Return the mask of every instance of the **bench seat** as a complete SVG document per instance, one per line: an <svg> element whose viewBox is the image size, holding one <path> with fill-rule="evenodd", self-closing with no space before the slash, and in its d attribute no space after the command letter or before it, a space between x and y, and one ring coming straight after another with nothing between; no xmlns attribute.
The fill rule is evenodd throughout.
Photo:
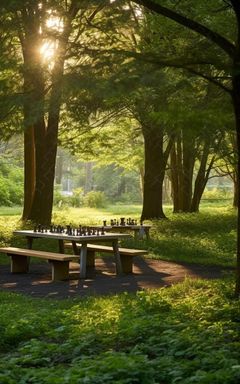
<svg viewBox="0 0 240 384"><path fill-rule="evenodd" d="M147 254L148 252L147 250L137 249L125 248L119 247L119 251L122 267L123 274L124 273L132 273L132 269L133 257L135 256L139 256ZM90 267L94 267L95 265L95 254L96 252L101 253L109 253L113 254L113 249L111 246L92 244L88 244L87 247L87 266ZM65 242L64 247L68 248L72 248L72 243ZM78 249L79 248L82 247L80 246L82 245L77 243L76 245Z"/></svg>
<svg viewBox="0 0 240 384"><path fill-rule="evenodd" d="M11 257L11 273L27 273L29 269L29 258L34 257L48 260L52 265L52 281L65 280L69 278L69 262L72 261L79 260L79 256L73 255L69 255L57 253L43 251L39 251L30 249L26 249L11 247L0 247L0 253L4 253Z"/></svg>

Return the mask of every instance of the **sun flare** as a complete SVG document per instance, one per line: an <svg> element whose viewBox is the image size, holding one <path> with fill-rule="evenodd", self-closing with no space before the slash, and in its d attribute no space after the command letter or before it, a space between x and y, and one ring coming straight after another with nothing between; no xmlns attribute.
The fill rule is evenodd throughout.
<svg viewBox="0 0 240 384"><path fill-rule="evenodd" d="M51 36L51 39L46 39L42 45L40 49L40 53L43 59L43 60L48 62L53 60L58 44L58 42L57 38L53 39ZM64 28L63 21L58 17L53 15L49 15L49 17L46 22L46 30L48 31L60 33L62 32Z"/></svg>
<svg viewBox="0 0 240 384"><path fill-rule="evenodd" d="M40 49L40 52L42 57L45 61L49 61L53 59L54 57L57 46L56 42L51 41L48 41L44 42Z"/></svg>

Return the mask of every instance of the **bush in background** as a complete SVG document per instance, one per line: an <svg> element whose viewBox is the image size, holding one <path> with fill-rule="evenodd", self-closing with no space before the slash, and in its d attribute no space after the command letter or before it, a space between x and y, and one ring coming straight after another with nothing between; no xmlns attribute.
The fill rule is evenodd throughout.
<svg viewBox="0 0 240 384"><path fill-rule="evenodd" d="M71 196L69 196L69 201L71 206L77 208L83 206L84 201L84 197L83 188L80 187L73 190L73 195Z"/></svg>
<svg viewBox="0 0 240 384"><path fill-rule="evenodd" d="M91 191L84 196L84 205L91 208L100 208L105 206L106 204L106 197L104 192L96 191Z"/></svg>
<svg viewBox="0 0 240 384"><path fill-rule="evenodd" d="M215 188L211 189L206 189L203 194L203 199L207 199L212 200L217 199L215 200L225 199L229 199L233 198L233 192L230 190L223 188Z"/></svg>

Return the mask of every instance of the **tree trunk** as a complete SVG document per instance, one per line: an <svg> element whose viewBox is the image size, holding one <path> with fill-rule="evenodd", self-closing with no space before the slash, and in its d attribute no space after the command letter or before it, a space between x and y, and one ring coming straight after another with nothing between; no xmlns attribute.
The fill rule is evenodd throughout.
<svg viewBox="0 0 240 384"><path fill-rule="evenodd" d="M213 162L213 158L209 166L207 170L206 170L210 144L207 141L204 146L200 165L195 181L194 187L194 191L192 199L190 211L193 212L198 212L201 199L203 193L207 182L209 177L210 172L212 168Z"/></svg>
<svg viewBox="0 0 240 384"><path fill-rule="evenodd" d="M62 156L61 151L58 151L58 154L56 159L56 163L55 178L55 183L59 185L63 184L62 183L63 171L63 154Z"/></svg>
<svg viewBox="0 0 240 384"><path fill-rule="evenodd" d="M57 65L55 76L53 76L53 85L49 108L48 125L44 137L43 135L43 131L39 130L36 134L35 140L36 156L36 179L35 192L31 211L29 215L29 219L35 222L39 222L42 224L47 225L51 223L53 201L54 185L55 169L57 149L57 143L60 109L61 89L61 85L63 70L63 62L60 68Z"/></svg>
<svg viewBox="0 0 240 384"><path fill-rule="evenodd" d="M18 14L21 15L22 29L19 34L24 60L23 68L25 100L24 117L27 124L26 131L26 135L29 134L28 129L33 129L34 135L31 143L32 147L32 152L25 151L25 163L26 169L32 169L31 177L35 179L28 184L29 176L25 182L24 211L24 220L30 220L44 224L49 224L51 220L53 201L54 181L57 146L58 129L60 112L62 83L63 77L65 56L69 37L72 30L72 21L78 13L79 5L73 0L65 13L64 20L64 29L60 36L54 56L54 64L49 77L49 71L43 73L43 64L40 49L44 41L41 31L42 23L43 19L42 12L46 18L45 9L40 8L37 3L33 2L29 7L29 13L25 8ZM46 91L51 88L51 94L45 99ZM33 184L35 190L32 192ZM29 195L29 203L27 200Z"/></svg>
<svg viewBox="0 0 240 384"><path fill-rule="evenodd" d="M171 171L170 169L171 180L172 190L173 208L173 212L175 213L180 212L181 208L181 200L179 188L179 173L178 169L177 160L176 148L175 143L174 144L171 151L170 159L170 163Z"/></svg>
<svg viewBox="0 0 240 384"><path fill-rule="evenodd" d="M142 199L143 201L143 197L144 181L144 167L140 166L139 169L139 179L140 191Z"/></svg>
<svg viewBox="0 0 240 384"><path fill-rule="evenodd" d="M233 194L234 192L233 201L233 208L238 208L238 193L239 195L238 186L239 188L238 178L236 174L234 174L232 178L233 182Z"/></svg>
<svg viewBox="0 0 240 384"><path fill-rule="evenodd" d="M182 210L184 212L190 212L191 203L192 199L192 192L193 176L193 172L195 160L195 145L194 140L191 136L191 138L183 132L182 150L183 154L182 158L183 160L182 166L183 172L182 196L183 201Z"/></svg>
<svg viewBox="0 0 240 384"><path fill-rule="evenodd" d="M235 296L239 298L240 294L240 190L239 186L240 164L240 74L239 76L240 70L238 64L236 64L235 72L235 76L233 78L232 85L233 83L232 98L235 115L236 128L237 146L237 180L238 184L237 191L237 196L236 196L238 212L237 219L237 258L236 277L235 292Z"/></svg>
<svg viewBox="0 0 240 384"><path fill-rule="evenodd" d="M24 116L24 124L25 128L24 135L24 204L22 219L27 220L30 218L35 194L36 182L38 175L38 170L37 165L43 153L43 151L40 155L36 142L37 139L41 144L41 135L43 138L45 133L44 110L44 78L42 69L39 63L39 58L40 52L37 56L35 52L34 53L35 47L39 45L38 31L36 31L37 26L33 25L30 21L26 26L26 36L23 45L24 66L23 70L24 84L24 93L25 95L23 108Z"/></svg>
<svg viewBox="0 0 240 384"><path fill-rule="evenodd" d="M22 220L26 221L28 217L31 210L32 204L35 188L35 159L34 136L33 129L34 128L30 127L25 129L24 136L24 205L23 209Z"/></svg>
<svg viewBox="0 0 240 384"><path fill-rule="evenodd" d="M163 193L163 183L166 165L163 160L163 132L156 127L142 126L143 135L144 137L145 159L144 185L143 196L143 206L141 218L143 220L147 219L160 218L166 218L166 217L163 211L162 201Z"/></svg>
<svg viewBox="0 0 240 384"><path fill-rule="evenodd" d="M195 157L194 141L191 137L191 140L184 134L178 136L176 146L173 147L171 154L171 176L173 195L173 213L184 212L190 212L191 203L192 195L192 188L193 172Z"/></svg>

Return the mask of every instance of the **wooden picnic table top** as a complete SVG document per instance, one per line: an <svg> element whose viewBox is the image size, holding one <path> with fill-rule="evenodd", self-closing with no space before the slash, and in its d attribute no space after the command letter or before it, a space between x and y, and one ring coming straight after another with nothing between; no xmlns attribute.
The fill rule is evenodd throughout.
<svg viewBox="0 0 240 384"><path fill-rule="evenodd" d="M108 232L104 234L102 234L96 235L98 234L90 235L68 235L67 233L63 233L51 232L49 230L42 232L36 232L32 230L17 230L12 233L15 235L19 235L27 237L38 238L44 238L60 240L75 241L82 242L86 242L112 240L116 240L129 237L131 236L125 233L112 233Z"/></svg>

